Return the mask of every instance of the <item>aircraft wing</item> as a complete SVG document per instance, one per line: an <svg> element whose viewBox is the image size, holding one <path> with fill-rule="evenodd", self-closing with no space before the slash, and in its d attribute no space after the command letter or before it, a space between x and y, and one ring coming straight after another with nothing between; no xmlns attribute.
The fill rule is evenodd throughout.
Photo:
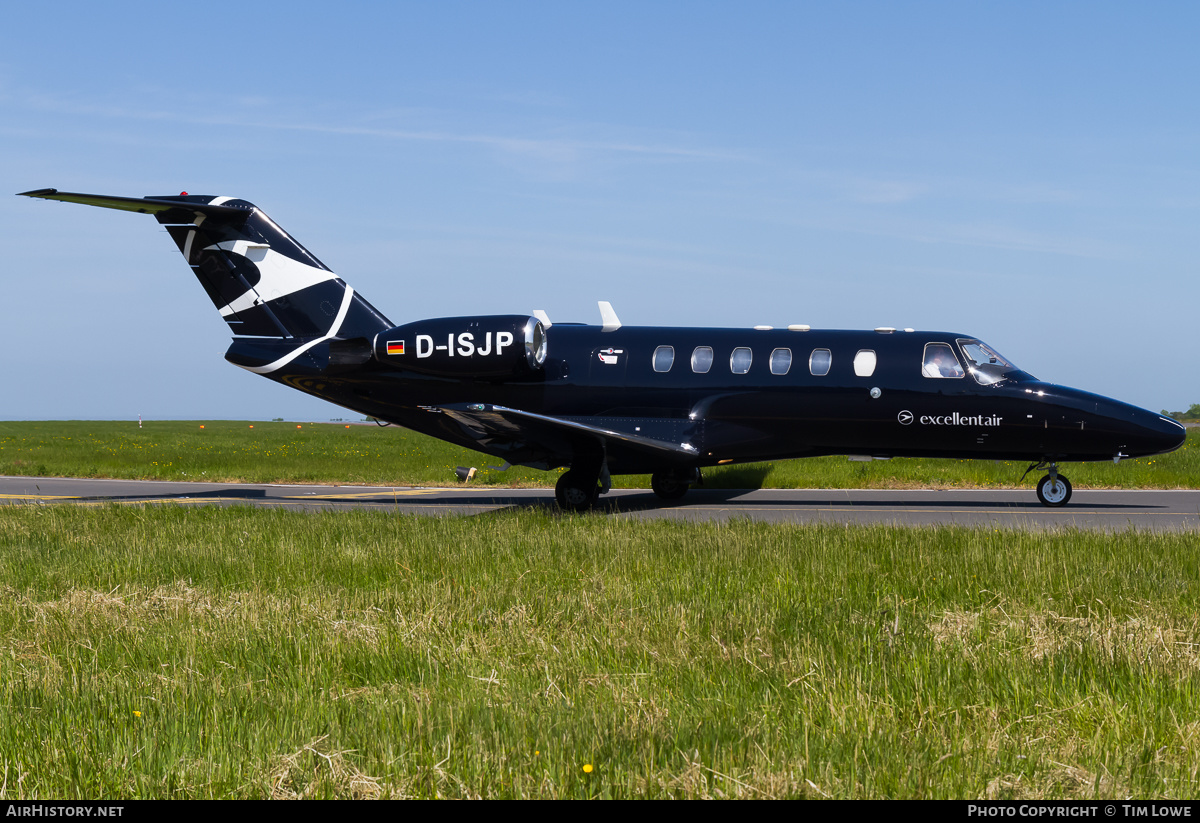
<svg viewBox="0 0 1200 823"><path fill-rule="evenodd" d="M576 419L546 415L490 404L455 404L436 407L439 411L454 419L477 440L506 441L520 447L555 456L545 461L550 466L567 464L580 446L591 451L599 441L611 463L629 463L661 465L693 464L699 453L692 444L666 438L677 427L673 421L669 427L647 432L632 432L598 425L595 417ZM653 430L657 421L646 420L640 428Z"/></svg>

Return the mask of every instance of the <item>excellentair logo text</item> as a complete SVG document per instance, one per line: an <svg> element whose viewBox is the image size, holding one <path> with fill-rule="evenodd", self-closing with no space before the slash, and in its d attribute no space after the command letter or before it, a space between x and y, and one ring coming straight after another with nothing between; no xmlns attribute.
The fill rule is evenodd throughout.
<svg viewBox="0 0 1200 823"><path fill-rule="evenodd" d="M956 412L949 415L923 415L919 418L921 425L933 425L954 426L963 425L986 426L999 426L1003 418L996 415L961 415Z"/></svg>

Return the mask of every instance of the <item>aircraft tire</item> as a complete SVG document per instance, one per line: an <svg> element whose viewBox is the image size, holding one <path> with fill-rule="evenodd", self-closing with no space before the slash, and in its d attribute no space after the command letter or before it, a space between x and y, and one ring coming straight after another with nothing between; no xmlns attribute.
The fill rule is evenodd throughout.
<svg viewBox="0 0 1200 823"><path fill-rule="evenodd" d="M566 511L582 512L587 511L595 504L599 494L599 487L594 479L590 484L576 472L568 470L557 481L555 490L556 500L560 508Z"/></svg>
<svg viewBox="0 0 1200 823"><path fill-rule="evenodd" d="M690 488L690 484L681 480L678 475L672 472L655 472L651 478L651 488L660 499L667 501L674 501L682 498Z"/></svg>
<svg viewBox="0 0 1200 823"><path fill-rule="evenodd" d="M1061 507L1066 505L1072 496L1072 486L1064 475L1059 474L1057 478L1057 487L1052 485L1050 474L1043 477L1037 485L1036 493L1039 500L1046 507Z"/></svg>

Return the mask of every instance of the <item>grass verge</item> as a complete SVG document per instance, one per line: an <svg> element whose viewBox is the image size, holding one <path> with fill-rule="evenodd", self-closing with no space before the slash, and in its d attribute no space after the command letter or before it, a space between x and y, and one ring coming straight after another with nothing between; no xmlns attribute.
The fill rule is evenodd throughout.
<svg viewBox="0 0 1200 823"><path fill-rule="evenodd" d="M627 522L609 517L507 512L468 518L418 518L369 512L303 513L242 508L24 506L0 508L0 798L98 797L1096 797L1195 798L1200 791L1200 633L1195 535L965 529Z"/></svg>
<svg viewBox="0 0 1200 823"><path fill-rule="evenodd" d="M456 486L455 466L479 466L473 485L552 487L559 474L515 467L504 471L486 467L494 459L401 428L334 424L256 423L229 421L151 421L139 429L135 423L103 421L42 421L34 422L0 422L0 474L259 483L311 483L422 486ZM706 469L703 480L708 488L1016 488L1026 465L1014 462L931 459L896 459L891 461L849 462L843 457L828 457ZM1200 488L1200 431L1192 429L1184 446L1171 454L1127 461L1063 465L1075 488ZM638 475L613 478L618 488L649 488L649 477ZM1030 487L1042 473L1027 477L1023 485Z"/></svg>

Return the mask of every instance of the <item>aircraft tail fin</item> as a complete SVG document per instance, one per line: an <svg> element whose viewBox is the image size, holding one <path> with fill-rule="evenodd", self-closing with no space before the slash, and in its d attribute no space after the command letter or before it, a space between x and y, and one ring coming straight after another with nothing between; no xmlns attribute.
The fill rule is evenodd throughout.
<svg viewBox="0 0 1200 823"><path fill-rule="evenodd" d="M152 214L167 230L234 336L293 340L303 342L364 337L368 339L394 325L252 203L228 197L189 195L135 198L62 192L50 188L22 193L26 196Z"/></svg>

